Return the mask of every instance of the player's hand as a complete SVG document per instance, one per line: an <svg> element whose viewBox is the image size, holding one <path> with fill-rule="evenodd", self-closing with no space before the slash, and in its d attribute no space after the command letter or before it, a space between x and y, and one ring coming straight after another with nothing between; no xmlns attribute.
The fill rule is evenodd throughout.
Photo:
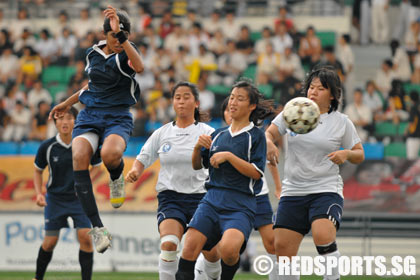
<svg viewBox="0 0 420 280"><path fill-rule="evenodd" d="M36 199L36 204L41 207L43 207L47 206L46 199L45 201L45 196L42 194L37 194Z"/></svg>
<svg viewBox="0 0 420 280"><path fill-rule="evenodd" d="M140 172L139 172L134 168L130 170L126 176L125 179L126 182L133 183L138 180L139 176L140 176Z"/></svg>
<svg viewBox="0 0 420 280"><path fill-rule="evenodd" d="M349 150L337 150L339 151L335 151L327 155L330 158L328 159L334 163L339 165L344 163L347 159L348 158Z"/></svg>
<svg viewBox="0 0 420 280"><path fill-rule="evenodd" d="M276 198L279 199L280 199L281 196L282 184L280 181L277 186L277 183L275 189L275 193L274 193Z"/></svg>
<svg viewBox="0 0 420 280"><path fill-rule="evenodd" d="M230 154L230 152L218 152L214 154L213 155L210 159L210 164L215 168L219 168L219 165L228 160L228 158Z"/></svg>
<svg viewBox="0 0 420 280"><path fill-rule="evenodd" d="M120 21L115 8L114 8L110 5L108 5L104 12L105 17L110 19L110 25L113 32L117 33L120 31L120 27L119 25Z"/></svg>
<svg viewBox="0 0 420 280"><path fill-rule="evenodd" d="M270 163L271 165L276 166L279 162L279 150L275 144L271 141L267 141L267 159Z"/></svg>
<svg viewBox="0 0 420 280"><path fill-rule="evenodd" d="M60 103L53 108L49 114L49 120L56 119L57 119L64 116L65 113L69 110L71 106L66 104L65 100L64 102Z"/></svg>
<svg viewBox="0 0 420 280"><path fill-rule="evenodd" d="M203 147L207 149L211 149L210 148L212 141L211 137L212 136L203 134L204 135L200 135L198 140L195 146L196 149L201 149Z"/></svg>

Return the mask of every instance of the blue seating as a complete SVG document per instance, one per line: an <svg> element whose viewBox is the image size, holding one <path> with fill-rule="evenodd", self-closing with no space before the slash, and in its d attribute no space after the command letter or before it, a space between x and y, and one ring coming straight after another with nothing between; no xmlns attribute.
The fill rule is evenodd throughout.
<svg viewBox="0 0 420 280"><path fill-rule="evenodd" d="M15 155L19 153L19 143L13 142L0 142L0 155Z"/></svg>
<svg viewBox="0 0 420 280"><path fill-rule="evenodd" d="M27 141L22 143L20 147L20 154L23 155L35 155L41 143L40 141Z"/></svg>
<svg viewBox="0 0 420 280"><path fill-rule="evenodd" d="M365 159L376 160L383 159L384 157L384 145L381 143L364 143L363 146L365 154Z"/></svg>

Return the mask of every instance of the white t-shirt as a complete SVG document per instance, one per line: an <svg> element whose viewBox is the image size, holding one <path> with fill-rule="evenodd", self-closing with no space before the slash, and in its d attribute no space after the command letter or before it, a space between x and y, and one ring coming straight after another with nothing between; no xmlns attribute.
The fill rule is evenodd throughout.
<svg viewBox="0 0 420 280"><path fill-rule="evenodd" d="M339 148L350 149L356 144L361 141L352 122L343 114L336 111L329 114L325 113L320 116L320 121L317 128L307 134L296 134L287 129L283 117L282 111L273 121L281 135L287 134L284 174L281 196L302 196L317 193L332 192L343 196L343 182L339 172L339 166L330 161L327 155L332 152L341 149Z"/></svg>
<svg viewBox="0 0 420 280"><path fill-rule="evenodd" d="M189 194L196 193L205 193L204 183L208 176L208 169L193 170L192 165L192 155L194 147L198 140L199 136L204 134L209 135L215 130L211 127L201 122L197 122L185 128L179 128L174 122L170 122L157 130L149 137L136 159L142 163L146 168L159 158L161 166L156 187L157 192L168 190Z"/></svg>

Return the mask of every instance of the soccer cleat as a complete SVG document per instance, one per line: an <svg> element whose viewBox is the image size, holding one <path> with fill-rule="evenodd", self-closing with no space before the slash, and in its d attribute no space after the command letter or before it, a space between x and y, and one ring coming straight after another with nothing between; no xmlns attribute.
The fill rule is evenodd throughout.
<svg viewBox="0 0 420 280"><path fill-rule="evenodd" d="M88 234L92 236L95 244L96 249L98 253L104 253L110 246L111 248L111 241L112 237L111 235L105 227L97 228L99 227L95 227L91 230L90 230Z"/></svg>
<svg viewBox="0 0 420 280"><path fill-rule="evenodd" d="M114 208L118 208L124 203L125 199L124 181L123 174L121 174L119 178L115 180L110 180L109 184L110 190L110 201L112 205Z"/></svg>

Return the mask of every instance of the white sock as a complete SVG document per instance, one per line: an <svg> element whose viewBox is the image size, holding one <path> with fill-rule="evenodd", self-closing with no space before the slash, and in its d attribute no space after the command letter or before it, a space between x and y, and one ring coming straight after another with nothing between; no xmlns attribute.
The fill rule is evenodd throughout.
<svg viewBox="0 0 420 280"><path fill-rule="evenodd" d="M175 261L169 262L165 261L160 258L159 259L159 279L162 280L175 280L175 275L177 271L178 267L178 259Z"/></svg>
<svg viewBox="0 0 420 280"><path fill-rule="evenodd" d="M197 280L207 280L207 277L205 271L204 257L202 253L201 252L196 262L194 271L195 277L194 279Z"/></svg>
<svg viewBox="0 0 420 280"><path fill-rule="evenodd" d="M211 262L207 260L203 257L204 261L204 270L208 279L211 280L215 279L219 279L221 275L221 261L219 260L215 262Z"/></svg>
<svg viewBox="0 0 420 280"><path fill-rule="evenodd" d="M271 272L270 272L268 276L269 276L268 280L277 280L278 278L278 264L276 255L270 254L268 254L268 255L273 262L273 268Z"/></svg>
<svg viewBox="0 0 420 280"><path fill-rule="evenodd" d="M338 264L337 267L332 268L332 274L330 275L324 275L324 280L335 280L340 279ZM322 255L326 258L330 256L336 257L338 262L338 259L341 255L339 251L337 249L336 251L331 253L326 254Z"/></svg>

